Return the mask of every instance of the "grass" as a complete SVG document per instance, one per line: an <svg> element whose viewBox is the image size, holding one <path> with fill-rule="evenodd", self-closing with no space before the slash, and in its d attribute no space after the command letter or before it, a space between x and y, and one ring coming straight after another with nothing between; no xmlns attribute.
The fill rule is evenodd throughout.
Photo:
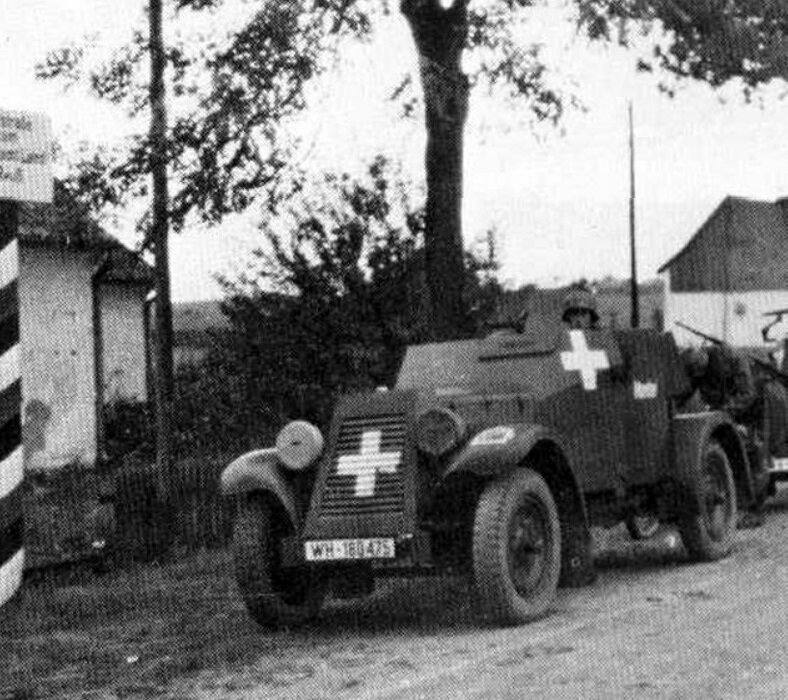
<svg viewBox="0 0 788 700"><path fill-rule="evenodd" d="M123 688L160 688L176 677L194 673L204 668L239 663L260 652L260 642L249 643L250 637L259 638L259 631L250 623L233 586L229 557L226 551L205 551L187 557L184 561L166 565L135 568L95 578L89 577L66 582L45 580L27 586L0 614L0 698L62 697L70 693L103 690L124 696Z"/></svg>
<svg viewBox="0 0 788 700"><path fill-rule="evenodd" d="M23 493L25 517L25 542L29 566L81 555L91 551L93 541L110 539L112 532L112 508L100 502L100 493L107 489L107 476L74 464L54 472L27 473Z"/></svg>

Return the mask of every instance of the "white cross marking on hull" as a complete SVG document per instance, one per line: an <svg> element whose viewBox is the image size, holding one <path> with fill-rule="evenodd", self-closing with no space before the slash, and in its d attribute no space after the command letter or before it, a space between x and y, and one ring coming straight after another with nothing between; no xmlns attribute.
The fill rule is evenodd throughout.
<svg viewBox="0 0 788 700"><path fill-rule="evenodd" d="M337 474L342 475L356 475L355 492L356 497L369 497L373 495L377 473L395 473L401 460L401 451L391 452L381 452L380 447L382 440L382 430L369 430L362 432L360 450L358 454L340 456L337 463Z"/></svg>
<svg viewBox="0 0 788 700"><path fill-rule="evenodd" d="M592 391L597 389L597 370L608 369L610 365L607 354L604 350L589 350L584 333L580 330L570 330L569 333L572 350L561 352L561 360L565 371L580 371L581 379L585 390Z"/></svg>

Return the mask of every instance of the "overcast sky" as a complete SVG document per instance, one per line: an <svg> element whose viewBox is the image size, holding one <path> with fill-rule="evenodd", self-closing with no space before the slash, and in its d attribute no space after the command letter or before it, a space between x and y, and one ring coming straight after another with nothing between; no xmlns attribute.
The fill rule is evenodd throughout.
<svg viewBox="0 0 788 700"><path fill-rule="evenodd" d="M628 276L628 196L627 101L635 103L638 258L641 279L654 276L658 267L680 248L726 194L771 200L788 194L788 100L779 100L780 89L771 90L762 107L744 104L733 91L725 103L705 87L689 86L671 100L657 91L651 78L634 74L632 57L616 49L575 47L563 52L566 31L554 26L550 17L533 31L553 42L548 58L568 83L571 78L588 110L570 114L560 131L541 129L536 135L522 123L525 113L502 116L500 105L480 94L473 94L466 140L464 209L466 244L470 244L492 224L498 229L503 278L513 285L525 283L562 284L581 277ZM33 80L33 65L53 47L96 31L108 45L118 42L139 15L143 0L0 0L0 108L42 111L51 115L55 137L68 144L85 137L98 142L112 140L123 120L108 108ZM385 96L404 68L414 61L411 41L404 20L395 15L373 45L357 49L349 56L342 79L320 98L304 124L314 162L350 168L381 150L401 158L416 179L422 178L423 126L397 123ZM217 295L211 273L231 270L258 238L251 221L242 219L217 230L178 237L173 243L173 295L176 301ZM117 231L130 244L130 231Z"/></svg>

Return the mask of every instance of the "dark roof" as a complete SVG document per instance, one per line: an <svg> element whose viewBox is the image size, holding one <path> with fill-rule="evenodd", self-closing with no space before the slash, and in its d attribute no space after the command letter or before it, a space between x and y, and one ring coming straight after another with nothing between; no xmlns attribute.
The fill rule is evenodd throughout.
<svg viewBox="0 0 788 700"><path fill-rule="evenodd" d="M52 247L97 252L104 266L101 280L107 282L127 282L153 285L153 271L140 255L127 248L100 226L90 214L87 206L81 203L59 182L55 181L53 200L52 204L32 203L21 203L19 211L19 240L22 245L28 247Z"/></svg>
<svg viewBox="0 0 788 700"><path fill-rule="evenodd" d="M718 215L725 211L729 212L736 222L736 238L739 245L749 242L756 244L775 235L785 236L788 243L788 227L783 210L787 203L785 199L781 199L774 202L763 201L734 196L727 196L719 204L684 246L658 269L659 274L665 271L692 249L700 237Z"/></svg>

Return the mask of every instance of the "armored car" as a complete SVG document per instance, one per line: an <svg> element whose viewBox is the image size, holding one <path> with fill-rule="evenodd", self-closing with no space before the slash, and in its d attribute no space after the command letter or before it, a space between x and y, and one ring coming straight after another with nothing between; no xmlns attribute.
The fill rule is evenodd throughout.
<svg viewBox="0 0 788 700"><path fill-rule="evenodd" d="M739 508L757 499L749 452L739 429L723 411L686 412L680 405L690 389L672 335L649 330L570 330L540 325L523 332L499 332L487 338L413 346L408 349L393 388L340 398L325 436L313 425L298 420L282 428L274 447L251 452L233 461L222 474L222 491L239 502L233 541L236 579L249 612L262 626L292 625L316 615L327 591L343 598L370 593L378 577L457 572L471 577L482 609L500 623L522 623L546 613L560 584L577 585L593 580L590 528L647 518L676 524L691 558L714 560L729 554Z"/></svg>

